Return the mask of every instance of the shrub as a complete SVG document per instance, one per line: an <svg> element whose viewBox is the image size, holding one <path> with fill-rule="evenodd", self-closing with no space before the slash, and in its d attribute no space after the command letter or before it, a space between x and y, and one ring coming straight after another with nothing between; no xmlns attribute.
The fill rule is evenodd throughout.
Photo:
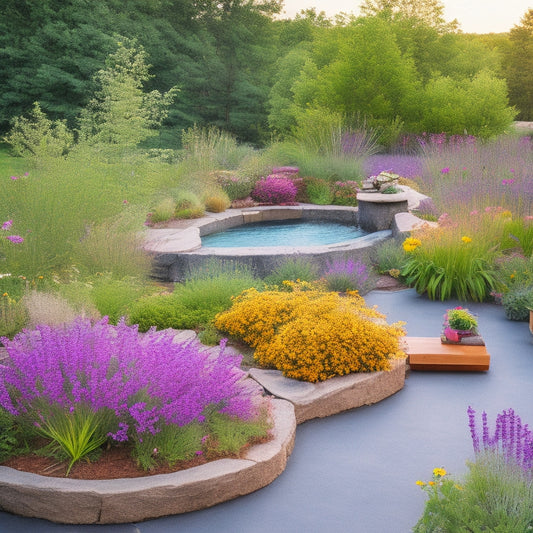
<svg viewBox="0 0 533 533"><path fill-rule="evenodd" d="M190 208L176 209L175 216L176 219L190 219L201 218L204 214L204 207L198 206L196 207Z"/></svg>
<svg viewBox="0 0 533 533"><path fill-rule="evenodd" d="M351 259L329 262L327 268L323 275L326 281L326 285L329 290L339 292L346 292L356 290L364 293L367 287L367 282L369 278L368 270L365 264L359 260L355 261Z"/></svg>
<svg viewBox="0 0 533 533"><path fill-rule="evenodd" d="M150 214L150 222L155 223L168 221L175 217L176 205L175 201L171 198L165 198L158 203L153 209Z"/></svg>
<svg viewBox="0 0 533 533"><path fill-rule="evenodd" d="M493 232L491 227L484 232L482 225L476 225L477 218L473 218L469 227L457 225L441 215L441 227L433 229L428 227L416 233L417 238L409 238L404 241L404 248L410 255L401 272L407 283L413 286L421 294L427 292L429 298L445 300L454 296L463 301L484 301L495 287L496 279L493 265L498 249L498 233Z"/></svg>
<svg viewBox="0 0 533 533"><path fill-rule="evenodd" d="M239 272L228 270L218 269L211 273L207 272L200 272L197 278L188 280L182 284L176 284L173 293L169 295L161 295L142 298L131 306L128 319L130 324L138 324L140 331L146 331L151 327L162 329L170 328L179 329L190 329L203 328L212 322L217 313L227 309L231 306L232 297L253 286L257 283L251 274L246 270Z"/></svg>
<svg viewBox="0 0 533 533"><path fill-rule="evenodd" d="M520 287L511 290L503 295L502 302L504 308L506 319L517 321L525 321L529 320L529 309L533 309L533 286L527 287Z"/></svg>
<svg viewBox="0 0 533 533"><path fill-rule="evenodd" d="M312 382L322 381L337 375L390 369L390 359L402 353L399 347L399 337L403 334L398 324L388 326L375 320L384 317L376 311L365 307L363 298L354 293L341 298L337 293L313 291L306 292L298 291L289 293L277 291L258 292L252 288L235 299L231 309L218 315L215 320L216 327L242 340L255 348L254 358L261 366L281 370L286 377Z"/></svg>
<svg viewBox="0 0 533 533"><path fill-rule="evenodd" d="M334 205L357 206L357 195L359 188L358 182L354 181L336 181L333 186L333 198L332 202Z"/></svg>
<svg viewBox="0 0 533 533"><path fill-rule="evenodd" d="M486 531L520 533L530 530L533 525L533 487L532 483L533 453L533 436L528 427L511 408L497 415L495 431L491 432L489 427L487 414L483 411L481 428L477 427L475 410L469 407L468 412L470 430L475 454L475 461L468 464L469 470L463 480L453 481L442 467L433 470L433 480L428 483L416 481L429 494L423 515L413 530L418 533L449 531Z"/></svg>
<svg viewBox="0 0 533 533"><path fill-rule="evenodd" d="M501 292L506 292L524 286L533 285L533 254L529 259L518 253L506 254L496 259L495 264L496 277L498 288Z"/></svg>
<svg viewBox="0 0 533 533"><path fill-rule="evenodd" d="M10 359L0 368L0 406L14 416L25 419L69 457L69 471L73 464L109 439L116 442L130 442L141 448L146 440L151 439L152 449L166 446L167 426L174 426L174 434L189 425L208 423L212 414L219 413L246 420L258 417L261 398L244 380L244 373L238 369L240 356L226 354L222 343L218 355L214 356L193 343L176 343L172 332L149 332L141 336L135 327L128 327L122 322L116 327L101 321L93 325L87 320L80 319L67 327L39 326L36 331L26 331L5 343ZM197 440L195 449L200 450L203 442Z"/></svg>
<svg viewBox="0 0 533 533"><path fill-rule="evenodd" d="M520 219L514 219L510 220L505 224L503 237L502 248L505 249L517 247L517 246L521 248L523 254L527 257L531 257L533 254L533 216L527 216Z"/></svg>
<svg viewBox="0 0 533 533"><path fill-rule="evenodd" d="M264 178L259 180L256 184L251 194L252 198L259 202L277 204L293 203L296 197L297 189L290 179L281 174L281 175L272 174Z"/></svg>
<svg viewBox="0 0 533 533"><path fill-rule="evenodd" d="M21 330L27 324L27 311L22 300L15 300L10 297L8 293L3 293L0 297L0 337L6 337L11 338Z"/></svg>
<svg viewBox="0 0 533 533"><path fill-rule="evenodd" d="M204 203L206 211L217 213L224 212L230 205L230 201L228 197L225 193L221 192L217 194L212 194L205 199Z"/></svg>
<svg viewBox="0 0 533 533"><path fill-rule="evenodd" d="M216 181L227 195L231 201L248 197L254 188L255 180L243 177L234 172L226 171L218 171L214 173Z"/></svg>
<svg viewBox="0 0 533 533"><path fill-rule="evenodd" d="M372 253L372 259L379 273L387 273L399 271L403 268L408 256L402 246L395 239L391 239L384 241L377 246Z"/></svg>
<svg viewBox="0 0 533 533"><path fill-rule="evenodd" d="M330 184L327 180L310 177L309 178L303 178L306 186L306 193L311 203L319 205L331 205L334 199L334 195Z"/></svg>
<svg viewBox="0 0 533 533"><path fill-rule="evenodd" d="M267 276L264 281L270 285L281 287L284 281L311 281L317 279L317 270L311 262L302 258L293 258L284 261L275 268L270 275Z"/></svg>

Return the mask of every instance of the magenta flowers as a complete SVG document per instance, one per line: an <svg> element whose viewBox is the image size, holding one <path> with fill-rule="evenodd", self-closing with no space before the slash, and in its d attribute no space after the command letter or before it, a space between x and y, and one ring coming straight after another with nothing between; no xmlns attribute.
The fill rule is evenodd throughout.
<svg viewBox="0 0 533 533"><path fill-rule="evenodd" d="M297 188L291 179L287 178L285 174L272 174L267 177L260 179L256 184L254 189L251 194L252 198L259 202L275 204L292 203L296 200Z"/></svg>
<svg viewBox="0 0 533 533"><path fill-rule="evenodd" d="M245 374L238 368L240 356L225 354L223 342L218 354L210 353L198 343L176 343L170 330L158 332L151 330L145 334L139 334L136 326L129 327L123 322L114 327L104 319L92 325L89 320L80 318L70 325L63 327L38 326L34 331L24 330L11 341L2 337L9 355L8 362L0 367L0 406L15 416L24 415L39 424L58 411L74 413L81 409L96 413L107 411L114 414L107 430L109 436L118 441L142 439L143 434L154 434L160 431L162 426L172 424L183 426L194 421L202 422L206 411L223 413L245 419L255 416L260 397L257 392L251 392L244 378Z"/></svg>
<svg viewBox="0 0 533 533"><path fill-rule="evenodd" d="M13 243L18 244L24 242L24 238L18 235L7 235L9 236L5 236L5 238ZM12 221L11 219L4 222L1 227L2 230L7 231L11 228L13 224L13 219Z"/></svg>

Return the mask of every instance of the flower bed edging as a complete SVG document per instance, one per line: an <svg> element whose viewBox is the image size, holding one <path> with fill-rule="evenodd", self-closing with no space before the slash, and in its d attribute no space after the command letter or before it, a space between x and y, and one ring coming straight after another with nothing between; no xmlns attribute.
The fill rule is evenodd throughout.
<svg viewBox="0 0 533 533"><path fill-rule="evenodd" d="M168 474L128 479L87 481L62 478L47 477L20 471L6 467L0 467L0 510L23 516L41 518L59 523L88 524L129 523L202 509L252 492L269 484L283 472L294 445L296 423L293 405L286 401L275 399L272 403L272 414L274 421L274 439L267 443L254 446L248 451L243 459L222 459L186 470Z"/></svg>
<svg viewBox="0 0 533 533"><path fill-rule="evenodd" d="M391 360L392 370L367 373L357 373L335 377L319 383L308 383L283 377L280 371L253 368L249 370L249 375L275 396L289 401L294 405L297 425L310 419L325 417L350 409L379 402L403 388L405 380L406 366L406 358Z"/></svg>

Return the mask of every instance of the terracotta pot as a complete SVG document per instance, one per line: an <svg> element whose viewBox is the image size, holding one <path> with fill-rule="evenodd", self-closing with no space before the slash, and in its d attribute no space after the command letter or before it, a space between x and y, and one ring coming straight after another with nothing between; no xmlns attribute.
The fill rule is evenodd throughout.
<svg viewBox="0 0 533 533"><path fill-rule="evenodd" d="M532 335L533 333L533 309L530 309L529 312L529 328Z"/></svg>

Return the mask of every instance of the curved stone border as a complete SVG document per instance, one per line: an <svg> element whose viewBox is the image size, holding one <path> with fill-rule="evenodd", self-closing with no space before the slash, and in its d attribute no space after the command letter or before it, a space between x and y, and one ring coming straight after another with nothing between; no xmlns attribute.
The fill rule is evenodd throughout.
<svg viewBox="0 0 533 533"><path fill-rule="evenodd" d="M161 280L177 282L187 279L191 271L195 271L208 264L213 259L230 262L237 262L252 268L257 275L263 277L274 270L282 261L299 256L315 263L321 272L325 269L329 261L342 260L349 256L361 256L374 246L392 236L391 229L384 229L359 238L328 245L312 246L301 246L297 245L266 247L205 248L201 246L201 236L253 222L296 219L309 220L322 220L358 224L358 209L350 206L320 206L308 204L300 204L296 206L268 206L240 209L234 209L221 213L209 213L200 219L188 221L186 228L147 229L144 248L154 257L153 275Z"/></svg>
<svg viewBox="0 0 533 533"><path fill-rule="evenodd" d="M294 445L296 425L293 405L286 401L276 399L272 401L274 425L274 439L267 443L254 446L248 451L243 459L223 459L190 469L169 474L127 479L89 481L47 477L28 473L5 467L0 467L0 508L5 511L28 517L37 517L60 523L87 524L127 523L198 510L247 494L266 486L282 473Z"/></svg>
<svg viewBox="0 0 533 533"><path fill-rule="evenodd" d="M283 377L280 371L274 370L250 369L248 374L273 395L290 401L295 407L297 425L313 418L321 418L364 405L376 403L397 392L404 387L406 368L406 358L391 360L392 370L368 373L357 373L332 378L316 384L299 381Z"/></svg>

